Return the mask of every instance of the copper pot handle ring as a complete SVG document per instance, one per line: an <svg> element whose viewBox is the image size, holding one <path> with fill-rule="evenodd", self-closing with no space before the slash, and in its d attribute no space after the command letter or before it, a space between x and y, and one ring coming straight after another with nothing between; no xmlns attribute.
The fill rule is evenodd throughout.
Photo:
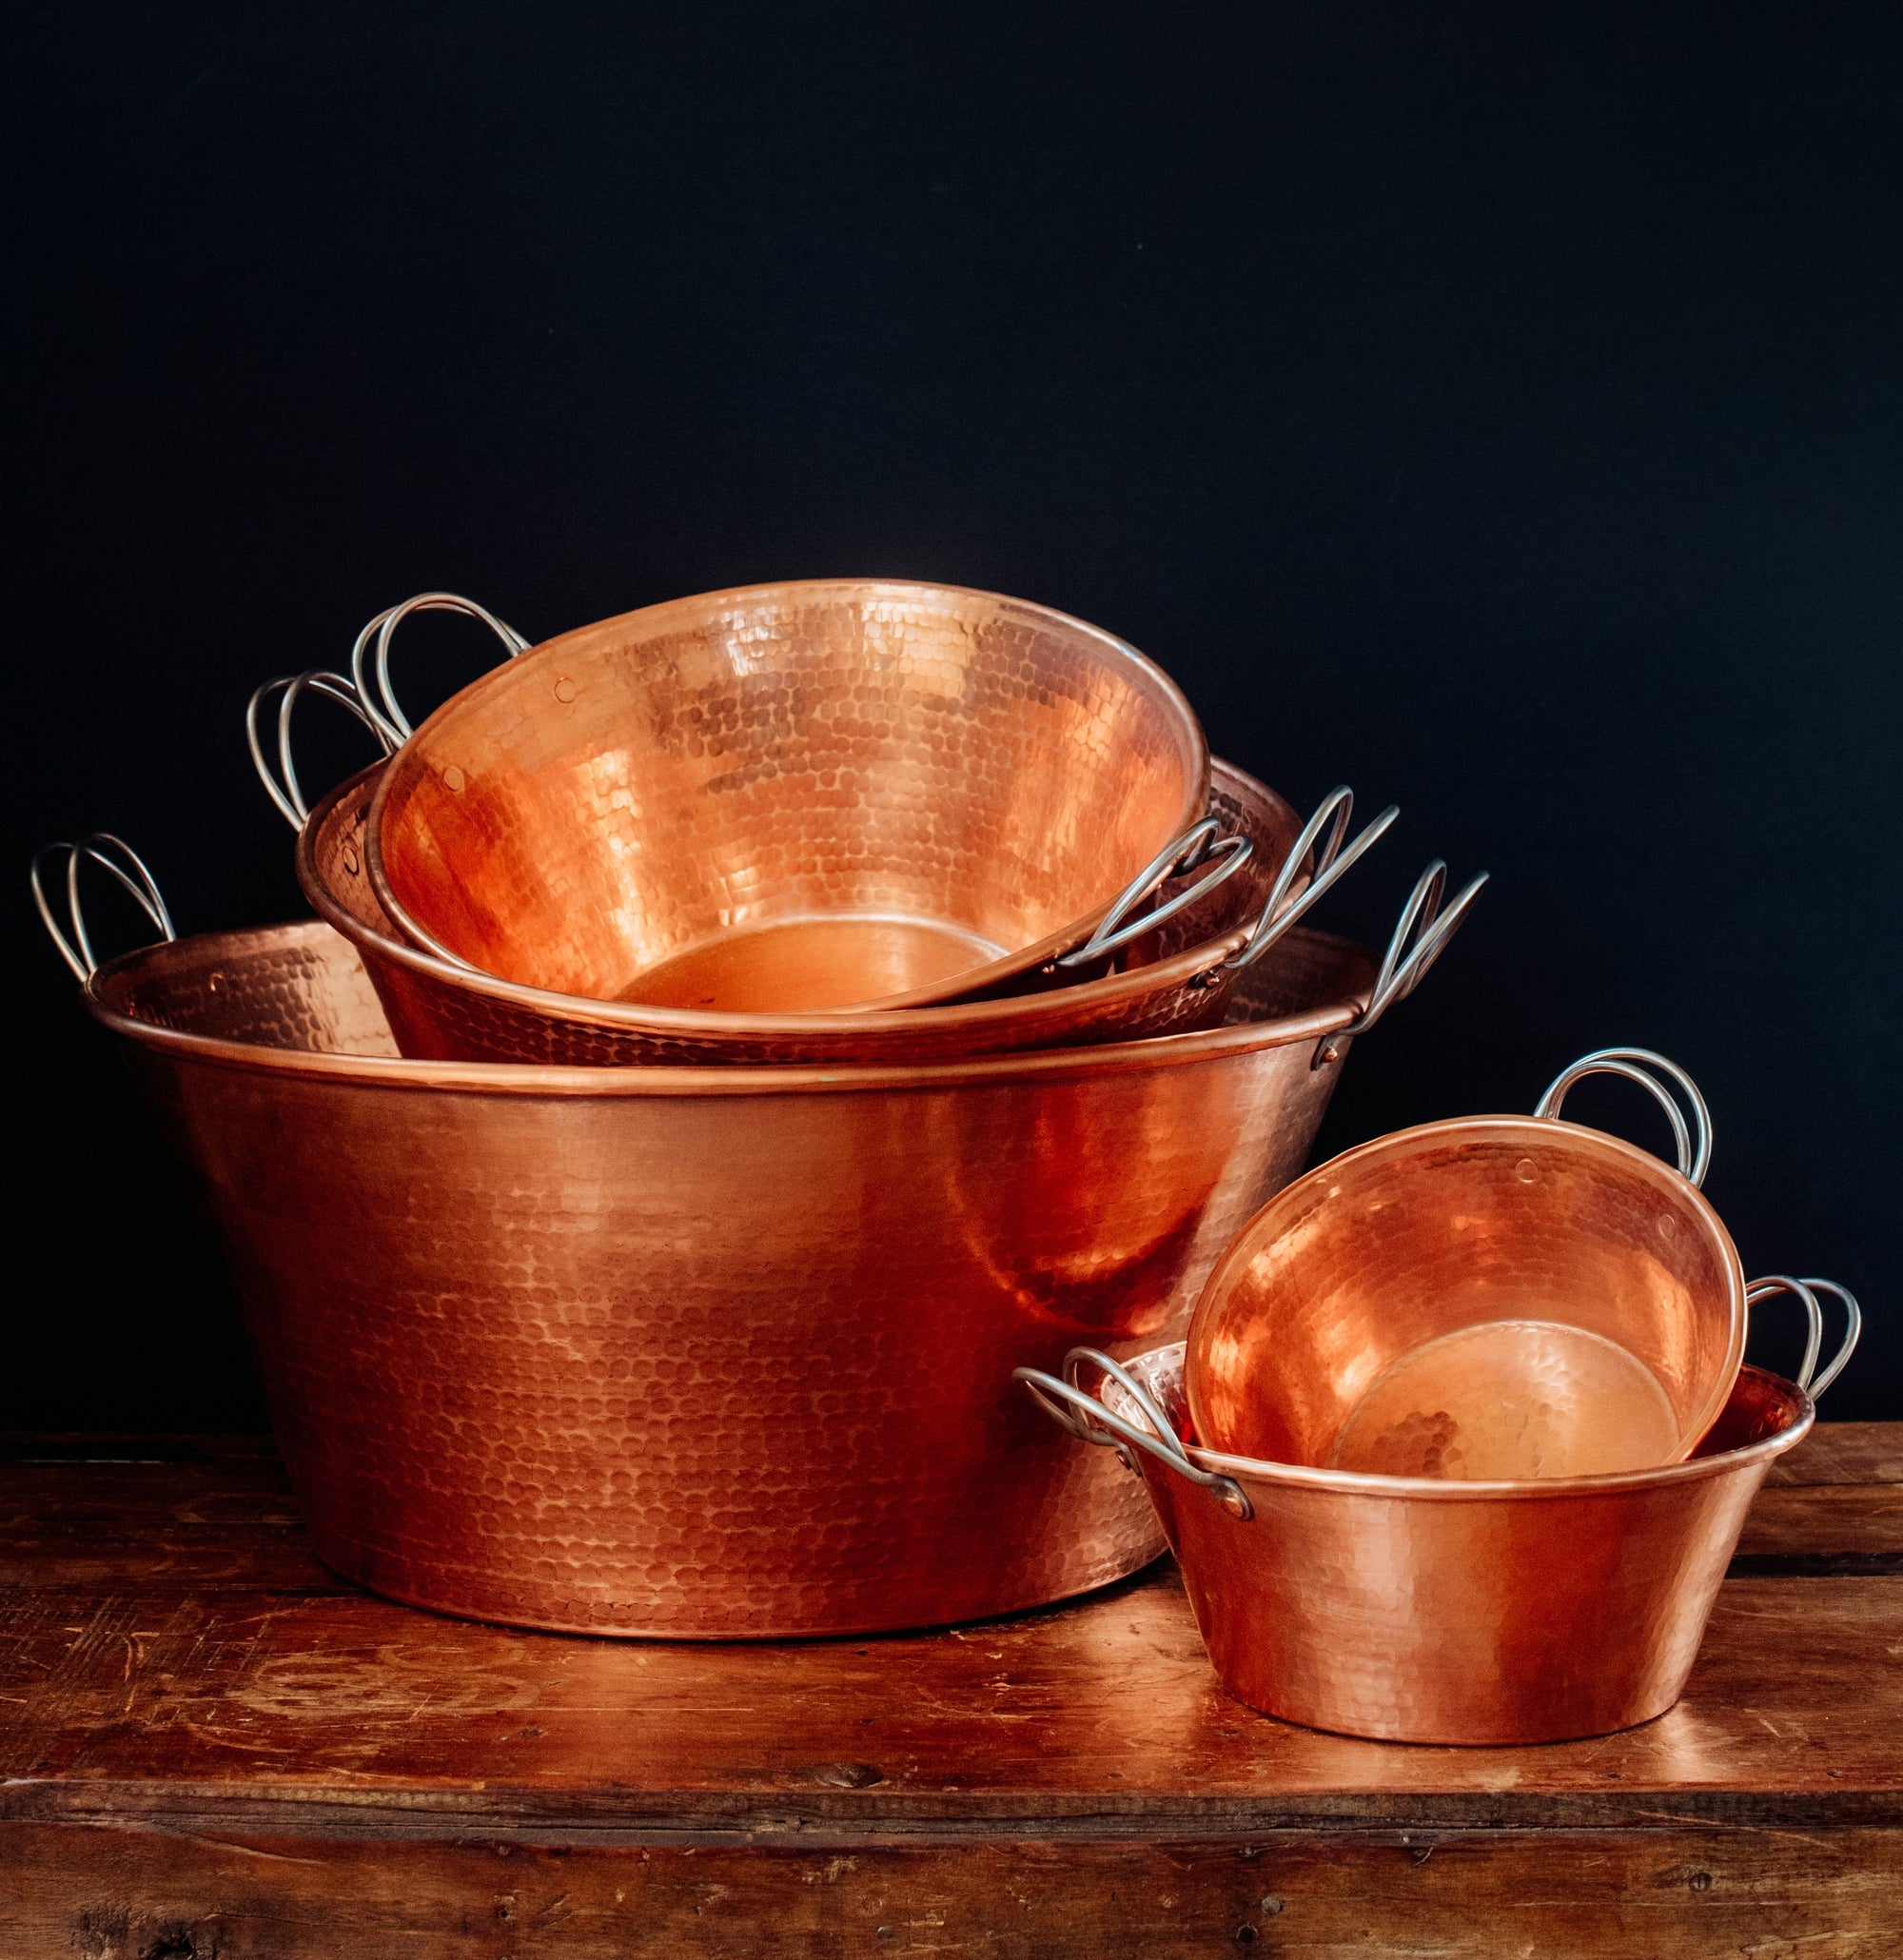
<svg viewBox="0 0 1903 1960"><path fill-rule="evenodd" d="M446 592L424 592L382 612L365 625L353 645L349 674L359 699L391 754L415 733L393 693L388 667L389 646L396 628L414 612L445 611L475 618L489 627L505 648L509 659L529 648L528 639L475 600ZM375 693L369 686L365 669L373 637L375 642Z"/></svg>
<svg viewBox="0 0 1903 1960"><path fill-rule="evenodd" d="M1125 887L1084 944L1055 960L1057 968L1071 969L1116 952L1203 899L1243 868L1254 853L1251 840L1240 834L1222 835L1217 818L1206 817L1177 837ZM1207 866L1210 869L1196 883L1164 904L1132 918L1135 909L1168 880Z"/></svg>
<svg viewBox="0 0 1903 1960"><path fill-rule="evenodd" d="M1242 1486L1232 1478L1202 1469L1189 1459L1171 1424L1148 1393L1115 1360L1096 1349L1077 1347L1066 1354L1063 1379L1031 1367L1014 1368L1012 1378L1053 1421L1078 1441L1113 1449L1127 1468L1135 1469L1130 1448L1143 1449L1178 1474L1210 1491L1232 1516L1245 1522L1253 1517L1253 1505ZM1085 1363L1094 1367L1119 1384L1136 1402L1150 1426L1143 1429L1108 1408L1076 1383L1076 1376Z"/></svg>
<svg viewBox="0 0 1903 1960"><path fill-rule="evenodd" d="M1344 1042L1369 1031L1388 1009L1415 990L1464 920L1491 874L1478 872L1447 905L1441 905L1448 867L1438 858L1425 867L1400 912L1366 1005L1352 1023L1321 1040L1311 1060L1311 1069L1341 1058Z"/></svg>
<svg viewBox="0 0 1903 1960"><path fill-rule="evenodd" d="M1288 851L1272 888L1244 946L1224 964L1231 970L1244 970L1264 956L1339 880L1380 839L1399 817L1399 806L1391 805L1375 817L1353 841L1343 846L1355 799L1351 788L1342 784L1324 798ZM1293 883L1313 853L1314 870L1304 891L1290 899Z"/></svg>
<svg viewBox="0 0 1903 1960"><path fill-rule="evenodd" d="M1583 1056L1567 1068L1546 1089L1532 1111L1536 1119L1558 1120L1564 1098L1574 1085L1592 1074L1614 1074L1645 1088L1660 1105L1670 1121L1677 1148L1678 1172L1695 1186L1701 1186L1708 1170L1713 1143L1710 1111L1701 1092L1686 1071L1658 1052L1636 1048L1608 1048ZM1690 1127L1666 1082L1676 1088L1693 1114Z"/></svg>
<svg viewBox="0 0 1903 1960"><path fill-rule="evenodd" d="M96 833L72 842L49 843L34 854L29 872L31 890L42 923L63 959L84 986L100 964L88 940L78 886L78 873L82 860L97 864L108 872L132 897L167 941L176 940L176 930L153 874L132 848L111 833ZM43 868L62 852L66 854L66 907L69 926L64 931L56 918L43 879Z"/></svg>
<svg viewBox="0 0 1903 1960"><path fill-rule="evenodd" d="M276 808L293 829L301 832L310 813L294 764L290 739L292 714L299 697L307 691L340 703L371 732L386 758L396 748L380 718L375 715L349 677L332 671L312 669L294 676L280 676L261 685L252 695L245 709L245 733L254 769ZM277 713L277 769L275 774L267 760L258 728L261 711L273 693L281 693Z"/></svg>
<svg viewBox="0 0 1903 1960"><path fill-rule="evenodd" d="M1795 1382L1815 1401L1826 1392L1842 1371L1857 1345L1863 1323L1859 1303L1848 1288L1833 1281L1813 1277L1801 1280L1786 1275L1770 1275L1749 1283L1746 1291L1747 1309L1785 1292L1798 1298L1805 1310L1808 1326L1805 1353ZM1846 1329L1836 1353L1819 1376L1816 1371L1823 1337L1823 1315L1817 1293L1834 1293L1845 1306Z"/></svg>

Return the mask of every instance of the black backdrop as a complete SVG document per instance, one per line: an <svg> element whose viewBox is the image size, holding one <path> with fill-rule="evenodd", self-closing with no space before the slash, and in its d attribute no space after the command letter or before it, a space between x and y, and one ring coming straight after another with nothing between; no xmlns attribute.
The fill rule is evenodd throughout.
<svg viewBox="0 0 1903 1960"><path fill-rule="evenodd" d="M25 859L39 840L106 826L147 851L187 930L295 914L289 844L242 755L242 701L265 675L338 661L372 610L428 585L470 591L536 637L670 595L774 577L862 572L939 578L1049 601L1121 631L1179 676L1223 752L1304 801L1344 778L1405 822L1326 922L1374 931L1430 852L1496 876L1476 918L1422 992L1356 1052L1322 1147L1441 1114L1522 1107L1572 1054L1612 1041L1659 1047L1698 1075L1718 1119L1712 1192L1752 1268L1831 1273L1863 1294L1873 1327L1829 1413L1903 1416L1896 1275L1899 652L1903 652L1900 19L1894 7L1162 5L1138 10L889 4L852 8L70 5L12 28L8 347L13 494L7 849L13 866L17 1298L0 1421L162 1428L260 1420L214 1253L194 1234L121 1077L26 909ZM425 621L403 647L405 696L427 706L489 657L472 628ZM1650 1107L1606 1087L1578 1112L1655 1139ZM310 776L328 781L356 751L312 717Z"/></svg>

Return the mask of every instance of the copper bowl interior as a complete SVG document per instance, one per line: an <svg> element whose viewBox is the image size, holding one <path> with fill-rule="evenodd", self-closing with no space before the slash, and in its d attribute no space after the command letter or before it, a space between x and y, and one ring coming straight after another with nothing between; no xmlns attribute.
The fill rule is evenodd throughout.
<svg viewBox="0 0 1903 1960"><path fill-rule="evenodd" d="M558 637L485 676L435 713L385 771L372 825L372 877L437 949L505 979L577 996L731 1011L800 1011L960 990L959 982L1075 942L1125 884L1203 812L1207 752L1188 704L1160 672L1111 635L1045 608L990 594L893 581L827 580L732 590L654 606Z"/></svg>
<svg viewBox="0 0 1903 1960"><path fill-rule="evenodd" d="M1770 1371L1745 1364L1739 1368L1722 1410L1685 1461L1704 1461L1739 1452L1783 1435L1806 1419L1813 1406L1805 1392ZM1290 1465L1269 1460L1243 1460L1238 1453L1214 1451L1205 1444L1191 1410L1186 1381L1187 1343L1176 1343L1138 1356L1122 1364L1167 1418L1180 1441L1198 1453L1197 1462L1258 1480L1273 1480ZM1107 1379L1098 1391L1107 1407L1140 1427L1149 1426L1142 1409L1116 1382ZM1357 1476L1355 1485L1369 1495L1382 1490L1381 1480ZM1391 1495L1425 1497L1440 1494L1394 1487Z"/></svg>
<svg viewBox="0 0 1903 1960"><path fill-rule="evenodd" d="M1463 1480L1571 1477L1646 1468L1688 1456L1724 1405L1743 1354L1746 1288L1736 1250L1711 1207L1690 1184L1645 1151L1579 1126L1529 1118L1477 1118L1404 1131L1347 1153L1292 1184L1258 1213L1209 1279L1190 1327L1186 1383L1198 1432L1212 1448L1261 1460L1383 1474Z"/></svg>
<svg viewBox="0 0 1903 1960"><path fill-rule="evenodd" d="M384 1059L400 1056L383 1007L355 950L339 933L314 921L295 926L192 936L127 955L99 968L88 990L108 1011L144 1024L205 1040L295 1052Z"/></svg>

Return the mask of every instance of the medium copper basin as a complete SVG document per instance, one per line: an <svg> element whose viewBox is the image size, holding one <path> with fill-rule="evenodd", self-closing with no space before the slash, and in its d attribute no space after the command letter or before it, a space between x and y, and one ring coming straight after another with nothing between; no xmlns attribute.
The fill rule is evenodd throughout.
<svg viewBox="0 0 1903 1960"><path fill-rule="evenodd" d="M1721 1419L1693 1460L1648 1471L1584 1479L1468 1484L1321 1470L1252 1460L1197 1446L1184 1391L1184 1347L1178 1343L1127 1362L1128 1376L1176 1435L1166 1447L1181 1468L1125 1440L1169 1538L1208 1654L1227 1692L1255 1709L1309 1727L1384 1740L1463 1745L1524 1744L1601 1735L1654 1718L1680 1697L1749 1506L1775 1458L1800 1442L1814 1422L1813 1401L1799 1387L1750 1366L1736 1376ZM1134 1394L1100 1377L1094 1404L1124 1424L1123 1439L1157 1436L1157 1425ZM1084 1395L1067 1408L1054 1380L1038 1390L1069 1427ZM1068 1364L1073 1394L1084 1355Z"/></svg>
<svg viewBox="0 0 1903 1960"><path fill-rule="evenodd" d="M942 999L1038 966L1081 942L1119 891L1203 814L1208 756L1193 712L1163 673L1114 636L1049 609L992 594L894 580L832 579L733 589L657 605L562 635L493 670L440 708L401 749L379 786L369 832L368 873L398 933L438 956L546 991L711 1013L814 1011L890 998Z"/></svg>
<svg viewBox="0 0 1903 1960"><path fill-rule="evenodd" d="M299 879L318 914L354 942L386 1007L401 1048L410 1057L587 1066L711 1064L912 1065L1037 1049L1056 1049L1198 1030L1221 1023L1241 970L1234 964L1302 826L1283 799L1239 769L1215 763L1208 810L1226 828L1250 839L1253 852L1234 877L1128 950L1116 972L1067 985L1063 973L1017 975L989 997L952 1005L807 1014L716 1013L644 1004L596 1002L468 971L402 942L390 926L370 878L367 840L379 771L367 770L320 802L299 836ZM1253 998L1273 994L1279 983L1269 975ZM1268 970L1283 956L1273 946L1260 963Z"/></svg>

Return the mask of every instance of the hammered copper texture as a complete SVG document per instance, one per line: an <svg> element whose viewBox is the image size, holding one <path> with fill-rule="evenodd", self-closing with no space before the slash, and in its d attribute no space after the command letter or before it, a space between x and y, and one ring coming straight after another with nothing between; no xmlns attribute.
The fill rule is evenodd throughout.
<svg viewBox="0 0 1903 1960"><path fill-rule="evenodd" d="M1743 1355L1746 1282L1735 1246L1707 1199L1674 1169L1647 1152L1599 1131L1547 1118L1481 1117L1417 1127L1345 1152L1281 1191L1246 1228L1210 1278L1188 1334L1186 1390L1202 1437L1243 1457L1318 1466L1345 1462L1339 1443L1362 1403L1400 1363L1434 1363L1429 1345L1458 1330L1527 1321L1577 1329L1623 1352L1639 1382L1662 1395L1664 1446L1651 1463L1685 1457L1723 1407ZM1564 1369L1523 1385L1526 1407L1560 1440L1574 1427L1574 1474L1643 1465L1578 1448L1580 1436L1609 1451L1618 1437L1595 1429L1590 1398L1569 1396ZM1461 1416L1478 1419L1470 1357L1441 1349L1449 1365L1422 1375L1422 1418L1458 1436Z"/></svg>
<svg viewBox="0 0 1903 1960"><path fill-rule="evenodd" d="M404 1600L470 1617L588 1633L736 1637L872 1631L991 1615L1073 1594L1135 1569L1161 1548L1149 1505L1111 1461L1067 1446L1009 1385L1014 1364L1051 1364L1076 1341L1125 1351L1180 1332L1204 1274L1243 1220L1302 1164L1341 1065L1313 1066L1319 1040L1369 987L1370 963L1344 943L1303 932L1233 1011L1265 1017L1175 1040L908 1070L539 1069L389 1060L363 968L345 941L315 923L197 938L127 956L94 976L88 1004L121 1037L162 1128L201 1175L227 1250L277 1433L321 1554L342 1574Z"/></svg>
<svg viewBox="0 0 1903 1960"><path fill-rule="evenodd" d="M1114 637L1059 613L992 594L898 581L820 580L729 590L650 607L560 636L493 670L436 711L388 766L372 817L372 880L400 933L498 976L551 991L608 1000L628 996L645 970L727 936L776 922L846 917L912 921L966 942L951 974L929 967L916 980L843 960L829 998L749 999L748 1007L844 1007L896 993L930 999L1078 943L1122 887L1201 814L1207 789L1207 750L1189 706L1162 673Z"/></svg>
<svg viewBox="0 0 1903 1960"><path fill-rule="evenodd" d="M1662 1469L1600 1479L1469 1485L1305 1470L1192 1448L1192 1460L1238 1480L1255 1510L1246 1521L1147 1453L1135 1453L1177 1558L1207 1650L1228 1693L1258 1710L1305 1726L1385 1740L1448 1744L1523 1744L1603 1735L1656 1717L1679 1698L1749 1507L1773 1460L1803 1439L1815 1417L1810 1400L1793 1385L1750 1366L1740 1371L1706 1455ZM1128 1364L1187 1440L1189 1427L1180 1343ZM1107 1382L1106 1402L1141 1425L1134 1403Z"/></svg>
<svg viewBox="0 0 1903 1960"><path fill-rule="evenodd" d="M1240 826L1258 847L1245 867L1211 895L1130 949L1128 970L1093 980L952 1005L799 1015L725 1014L582 999L465 971L404 944L394 932L367 875L366 834L378 770L367 770L331 793L315 808L298 841L297 874L315 910L357 946L383 998L402 1051L414 1058L586 1066L844 1064L912 1065L1035 1049L1055 1049L1200 1030L1220 1022L1237 973L1225 964L1244 943L1238 917L1251 923L1301 826L1284 800L1233 766L1218 763L1211 810ZM1254 971L1272 969L1284 954L1272 949Z"/></svg>

